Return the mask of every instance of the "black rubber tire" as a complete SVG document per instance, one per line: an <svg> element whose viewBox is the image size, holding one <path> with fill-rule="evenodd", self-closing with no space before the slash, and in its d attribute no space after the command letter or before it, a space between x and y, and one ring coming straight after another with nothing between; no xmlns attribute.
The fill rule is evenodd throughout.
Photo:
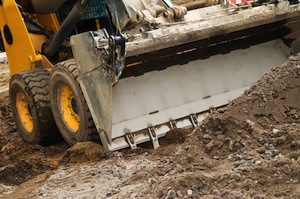
<svg viewBox="0 0 300 199"><path fill-rule="evenodd" d="M52 143L57 140L61 139L56 127L52 114L50 106L49 95L49 80L50 74L47 70L43 69L31 69L33 70L24 71L13 75L10 81L9 94L11 108L13 115L13 117L17 127L17 129L21 136L27 143L34 144L48 145ZM26 96L28 104L28 108L31 114L33 123L33 129L31 133L26 130L21 122L18 110L16 106L17 102L16 103L17 93L22 92Z"/></svg>
<svg viewBox="0 0 300 199"><path fill-rule="evenodd" d="M90 112L79 84L77 80L78 76L77 68L74 59L69 59L71 60L64 61L56 65L53 70L50 77L50 102L53 115L57 126L62 136L69 145L73 145L79 142L91 141L98 142L100 140L94 123ZM58 101L59 96L58 91L59 88L62 84L67 85L71 90L76 101L76 108L78 113L79 119L79 128L75 132L70 130L62 117Z"/></svg>

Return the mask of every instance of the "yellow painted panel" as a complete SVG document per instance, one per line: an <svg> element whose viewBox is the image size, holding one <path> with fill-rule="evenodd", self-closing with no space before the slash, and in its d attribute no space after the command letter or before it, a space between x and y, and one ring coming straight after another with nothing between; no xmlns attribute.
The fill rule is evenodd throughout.
<svg viewBox="0 0 300 199"><path fill-rule="evenodd" d="M42 51L41 47L42 49L42 46L47 40L46 36L39 34L33 34L29 33L30 37L36 53L40 52Z"/></svg>
<svg viewBox="0 0 300 199"><path fill-rule="evenodd" d="M0 20L1 32L4 43L5 48L7 55L8 61L10 68L11 75L21 71L27 70L34 67L33 63L38 60L32 43L26 27L20 12L14 0L5 0L0 8ZM9 27L13 38L13 42L10 46L6 41L4 34L4 29L5 24Z"/></svg>
<svg viewBox="0 0 300 199"><path fill-rule="evenodd" d="M49 31L50 30L54 32L57 32L60 26L60 24L55 13L51 13L53 14L35 14L34 16L38 21L41 24L45 27L45 29Z"/></svg>

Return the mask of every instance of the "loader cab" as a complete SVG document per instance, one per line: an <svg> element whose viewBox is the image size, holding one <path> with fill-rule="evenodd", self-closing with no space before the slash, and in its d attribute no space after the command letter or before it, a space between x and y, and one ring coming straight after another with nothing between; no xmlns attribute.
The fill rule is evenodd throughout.
<svg viewBox="0 0 300 199"><path fill-rule="evenodd" d="M89 0L87 10L84 15L77 24L71 34L76 34L88 31L92 31L97 30L104 28L107 29L108 32L113 34L114 30L113 26L109 18L109 14L104 0ZM60 22L63 22L76 2L77 1L71 0L66 0L64 4L58 9L57 14L58 18Z"/></svg>
<svg viewBox="0 0 300 199"><path fill-rule="evenodd" d="M72 31L71 35L80 33L88 31L98 30L102 28L106 28L109 33L113 33L115 29L112 24L109 18L109 14L104 0L90 0L88 3L88 9L84 15L77 24L73 31ZM62 23L66 18L69 13L76 2L76 0L59 0L55 1L43 0L17 0L16 2L21 6L22 10L27 13L42 14L48 14L56 12L59 22Z"/></svg>
<svg viewBox="0 0 300 199"><path fill-rule="evenodd" d="M85 14L78 23L75 28L72 34L76 34L81 33L87 31L96 30L102 28L106 28L109 32L113 32L114 28L108 17L109 15L104 0L90 0L88 4L88 8ZM17 0L17 3L21 6L23 11L28 13L43 14L48 14L56 12L59 20L62 23L69 13L72 8L76 2L76 0L58 0L54 1L44 0Z"/></svg>
<svg viewBox="0 0 300 199"><path fill-rule="evenodd" d="M44 0L17 0L16 2L21 6L24 12L40 14L47 14L52 13L58 10L61 6L66 0L58 0L54 1Z"/></svg>

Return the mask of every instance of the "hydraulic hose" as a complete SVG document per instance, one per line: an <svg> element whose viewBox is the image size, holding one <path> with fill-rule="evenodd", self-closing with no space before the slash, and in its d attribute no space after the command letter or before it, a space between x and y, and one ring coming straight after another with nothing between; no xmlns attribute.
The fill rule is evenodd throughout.
<svg viewBox="0 0 300 199"><path fill-rule="evenodd" d="M88 0L80 0L75 3L75 4L70 12L62 24L60 28L57 32L53 34L51 38L43 45L42 52L45 56L50 57L56 54L59 48L63 43L73 29L76 25L77 23L84 14L88 6Z"/></svg>

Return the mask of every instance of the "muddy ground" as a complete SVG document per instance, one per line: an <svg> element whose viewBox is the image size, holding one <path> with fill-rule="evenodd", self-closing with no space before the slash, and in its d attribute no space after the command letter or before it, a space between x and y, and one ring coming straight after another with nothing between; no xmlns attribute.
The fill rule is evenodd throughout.
<svg viewBox="0 0 300 199"><path fill-rule="evenodd" d="M7 87L9 79L9 74L6 66L1 66L0 81L0 115L0 197L5 198L169 198L253 198L257 199L274 198L300 198L300 60L300 56L290 57L287 63L275 68L263 77L240 97L233 101L225 108L213 111L198 128L183 130L178 129L168 133L166 137L161 141L162 147L153 151L150 144L142 146L136 150L127 149L110 153L104 152L101 145L93 143L81 143L69 148L67 144L63 142L47 147L25 144L16 132L9 108Z"/></svg>

